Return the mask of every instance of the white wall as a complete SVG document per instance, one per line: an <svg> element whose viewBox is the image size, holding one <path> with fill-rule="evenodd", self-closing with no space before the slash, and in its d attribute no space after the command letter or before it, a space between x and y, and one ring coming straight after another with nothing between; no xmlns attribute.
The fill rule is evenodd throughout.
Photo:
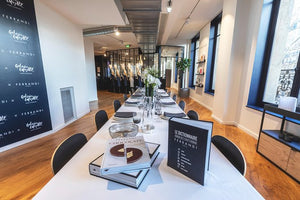
<svg viewBox="0 0 300 200"><path fill-rule="evenodd" d="M203 88L195 87L195 89L190 89L190 97L194 99L196 101L210 110L212 110L213 104L214 96L206 93L204 91L205 86L205 82L206 76L204 75L200 75L200 79L204 86ZM199 46L199 56L200 56L204 55L207 60L209 43L210 25L210 23L209 23L203 27L200 31ZM204 74L207 70L206 71L207 66L207 62L201 65L204 65Z"/></svg>
<svg viewBox="0 0 300 200"><path fill-rule="evenodd" d="M93 43L89 38L85 37L84 40L85 58L86 68L86 72L87 78L86 76L87 82L87 91L88 99L89 101L93 101L98 100L97 93L96 77L95 66L94 51L94 47Z"/></svg>
<svg viewBox="0 0 300 200"><path fill-rule="evenodd" d="M216 75L215 88L213 108L213 116L220 121L225 121L232 123L233 119L229 119L229 115L233 112L230 108L230 98L233 92L231 86L231 82L233 78L232 70L233 66L232 64L234 55L233 52L233 45L234 33L236 14L236 10L237 0L226 0L223 4L223 11L221 24L220 39L218 54L217 63L218 69L217 67Z"/></svg>
<svg viewBox="0 0 300 200"><path fill-rule="evenodd" d="M40 1L36 0L35 5L36 14L42 57L47 88L52 124L54 130L64 126L64 122L61 99L60 92L60 88L69 87L74 87L75 106L77 115L79 117L89 112L89 108L87 90L84 46L82 32L80 28L44 4Z"/></svg>

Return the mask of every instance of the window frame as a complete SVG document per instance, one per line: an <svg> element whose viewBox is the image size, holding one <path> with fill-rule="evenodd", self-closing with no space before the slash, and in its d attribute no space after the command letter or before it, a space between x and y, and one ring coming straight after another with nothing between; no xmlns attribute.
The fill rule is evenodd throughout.
<svg viewBox="0 0 300 200"><path fill-rule="evenodd" d="M195 61L196 55L196 53L197 49L199 54L199 48L201 47L196 48L196 44L198 40L200 44L200 32L198 33L192 38L191 43L191 53L190 55L191 63L189 71L189 87L191 88L195 88L194 81L195 77L194 72L195 74L195 68L197 68L197 61Z"/></svg>
<svg viewBox="0 0 300 200"><path fill-rule="evenodd" d="M205 89L205 93L207 93L213 95L214 95L215 90L212 88L213 84L213 79L215 67L215 59L217 52L217 40L220 36L221 34L219 33L218 35L218 27L219 23L221 26L222 16L222 12L219 14L211 21L210 30L209 44L207 60L206 74Z"/></svg>
<svg viewBox="0 0 300 200"><path fill-rule="evenodd" d="M264 102L263 99L266 86L267 76L269 71L269 67L273 45L277 22L280 6L281 0L275 0L271 1L269 0L265 0L264 5L266 2L266 8L263 8L262 15L262 19L264 18L265 21L261 21L259 36L258 34L257 46L251 81L247 106L254 109L263 108L265 104L277 105L268 102ZM296 69L295 70L295 75L293 84L290 96L298 98L299 93L300 81L300 52L299 55ZM267 4L271 4L272 8L270 9L267 8ZM297 106L297 112L300 112L300 108ZM265 27L265 22L269 23L267 27ZM266 20L266 14L270 18ZM260 43L263 43L262 47Z"/></svg>

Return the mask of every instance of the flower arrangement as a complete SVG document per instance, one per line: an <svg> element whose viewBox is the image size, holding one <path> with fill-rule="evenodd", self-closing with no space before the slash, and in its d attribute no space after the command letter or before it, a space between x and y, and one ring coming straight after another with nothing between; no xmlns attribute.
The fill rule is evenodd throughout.
<svg viewBox="0 0 300 200"><path fill-rule="evenodd" d="M144 70L144 78L146 86L152 85L150 86L156 87L154 86L160 87L161 83L159 79L159 74L157 70L153 68L149 68Z"/></svg>
<svg viewBox="0 0 300 200"><path fill-rule="evenodd" d="M152 68L151 68L144 70L144 76L146 91L146 96L153 96L153 91L156 87L156 89L161 86L161 83L159 79L158 71Z"/></svg>

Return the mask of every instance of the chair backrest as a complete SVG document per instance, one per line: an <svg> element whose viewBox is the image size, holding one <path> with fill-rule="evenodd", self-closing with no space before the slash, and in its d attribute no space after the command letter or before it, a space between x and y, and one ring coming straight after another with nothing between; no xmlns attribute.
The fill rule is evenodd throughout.
<svg viewBox="0 0 300 200"><path fill-rule="evenodd" d="M224 137L219 135L216 135L212 137L212 142L222 153L234 166L242 175L245 175L246 171L246 164L245 159L242 153L238 147L233 143L231 141Z"/></svg>
<svg viewBox="0 0 300 200"><path fill-rule="evenodd" d="M172 98L173 98L174 101L176 101L177 97L175 93Z"/></svg>
<svg viewBox="0 0 300 200"><path fill-rule="evenodd" d="M167 92L168 96L172 95L171 94L171 92Z"/></svg>
<svg viewBox="0 0 300 200"><path fill-rule="evenodd" d="M187 115L189 118L194 120L198 120L198 116L197 112L193 110L189 110L187 114Z"/></svg>
<svg viewBox="0 0 300 200"><path fill-rule="evenodd" d="M52 156L51 162L53 174L55 174L72 158L84 145L87 141L87 139L85 135L81 133L77 133L69 137L59 144L55 150Z"/></svg>
<svg viewBox="0 0 300 200"><path fill-rule="evenodd" d="M185 106L185 102L182 100L181 100L178 105L179 105L179 106L184 112Z"/></svg>
<svg viewBox="0 0 300 200"><path fill-rule="evenodd" d="M103 110L101 110L97 112L95 116L95 121L97 129L97 131L108 121L108 117L106 112Z"/></svg>
<svg viewBox="0 0 300 200"><path fill-rule="evenodd" d="M114 111L117 112L117 111L121 106L121 102L118 100L114 100Z"/></svg>
<svg viewBox="0 0 300 200"><path fill-rule="evenodd" d="M123 94L124 101L126 101L128 99L127 94Z"/></svg>

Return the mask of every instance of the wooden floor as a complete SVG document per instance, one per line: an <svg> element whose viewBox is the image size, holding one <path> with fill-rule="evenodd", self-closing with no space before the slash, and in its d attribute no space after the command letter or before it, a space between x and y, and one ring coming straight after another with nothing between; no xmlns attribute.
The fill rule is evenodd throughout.
<svg viewBox="0 0 300 200"><path fill-rule="evenodd" d="M84 133L89 139L96 133L96 127L94 121L95 112L100 109L105 109L110 118L114 112L112 102L115 99L124 100L122 94L111 93L104 91L98 93L99 101L91 104L91 112L83 117L72 123L61 130L53 134L5 152L0 153L0 200L17 199L31 199L53 176L51 171L50 162L53 151L60 142L67 137L75 133ZM247 169L246 178L257 190L265 199L280 199L284 200L291 199L300 199L300 185L276 167L269 162L256 152L256 139L255 139L234 126L230 126L222 125L212 119L211 112L191 99L185 99L186 105L186 112L191 109L196 110L200 116L200 119L214 121L214 127L213 134L217 134L225 136L234 142L243 152L247 162Z"/></svg>

